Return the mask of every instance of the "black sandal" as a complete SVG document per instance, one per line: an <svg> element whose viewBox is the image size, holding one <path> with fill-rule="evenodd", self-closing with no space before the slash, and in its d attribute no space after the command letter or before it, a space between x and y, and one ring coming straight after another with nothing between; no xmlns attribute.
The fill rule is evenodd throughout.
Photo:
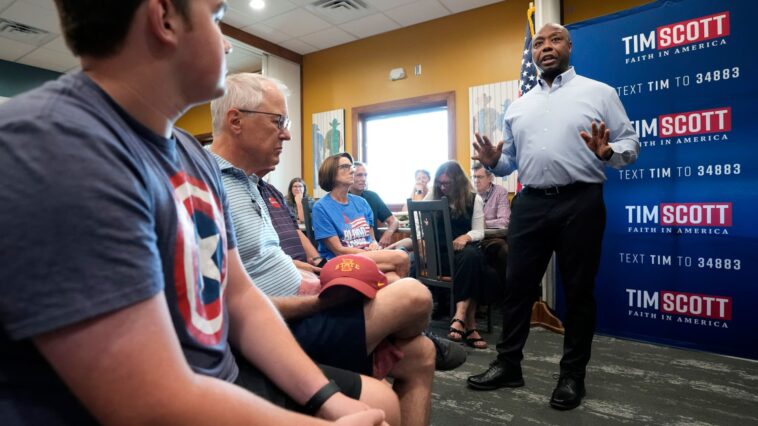
<svg viewBox="0 0 758 426"><path fill-rule="evenodd" d="M474 328L467 331L463 334L464 340L466 345L471 347L475 349L487 349L488 345L484 338L481 337L477 338L470 338L469 336L474 333L479 333L479 329ZM484 342L484 345L477 345L478 342Z"/></svg>
<svg viewBox="0 0 758 426"><path fill-rule="evenodd" d="M450 323L450 326L448 332L448 339L454 342L460 342L463 340L465 331L465 323L461 319L453 318ZM457 322L463 327L463 331L452 327L452 325Z"/></svg>

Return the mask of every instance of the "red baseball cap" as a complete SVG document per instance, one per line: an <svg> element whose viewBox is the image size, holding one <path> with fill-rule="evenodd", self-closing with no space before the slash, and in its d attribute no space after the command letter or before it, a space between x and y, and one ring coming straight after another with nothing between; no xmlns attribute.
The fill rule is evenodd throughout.
<svg viewBox="0 0 758 426"><path fill-rule="evenodd" d="M345 286L354 289L370 299L375 298L376 292L388 284L387 277L379 269L376 263L371 259L357 255L342 255L329 260L322 268L320 273L321 289L320 295L330 288L337 286Z"/></svg>

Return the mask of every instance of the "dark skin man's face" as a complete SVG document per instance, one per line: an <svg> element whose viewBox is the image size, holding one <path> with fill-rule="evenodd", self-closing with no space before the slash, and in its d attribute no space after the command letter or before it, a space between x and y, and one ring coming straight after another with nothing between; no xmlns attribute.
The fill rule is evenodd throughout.
<svg viewBox="0 0 758 426"><path fill-rule="evenodd" d="M536 34L532 44L532 53L534 62L542 72L541 77L550 82L557 76L569 69L571 50L572 45L566 30L561 27L546 25Z"/></svg>

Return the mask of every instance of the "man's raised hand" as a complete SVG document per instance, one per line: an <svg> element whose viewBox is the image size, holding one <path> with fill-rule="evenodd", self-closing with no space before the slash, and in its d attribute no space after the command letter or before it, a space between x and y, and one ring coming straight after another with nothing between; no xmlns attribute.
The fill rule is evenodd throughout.
<svg viewBox="0 0 758 426"><path fill-rule="evenodd" d="M502 149L505 141L501 141L496 145L492 144L487 136L481 136L478 132L474 134L476 139L472 144L475 154L472 159L477 160L487 167L493 167L496 165L502 154Z"/></svg>
<svg viewBox="0 0 758 426"><path fill-rule="evenodd" d="M600 159L604 161L609 160L613 153L612 149L608 143L610 136L610 131L606 128L605 123L601 121L599 126L593 121L591 125L591 135L584 131L580 131L580 136L585 142L590 150Z"/></svg>

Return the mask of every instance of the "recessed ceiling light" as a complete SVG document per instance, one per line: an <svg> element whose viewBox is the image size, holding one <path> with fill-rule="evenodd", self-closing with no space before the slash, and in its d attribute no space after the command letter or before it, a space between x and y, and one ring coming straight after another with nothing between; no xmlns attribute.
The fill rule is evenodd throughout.
<svg viewBox="0 0 758 426"><path fill-rule="evenodd" d="M249 2L249 6L253 9L256 10L260 10L264 8L265 7L265 3L264 0L252 0Z"/></svg>

